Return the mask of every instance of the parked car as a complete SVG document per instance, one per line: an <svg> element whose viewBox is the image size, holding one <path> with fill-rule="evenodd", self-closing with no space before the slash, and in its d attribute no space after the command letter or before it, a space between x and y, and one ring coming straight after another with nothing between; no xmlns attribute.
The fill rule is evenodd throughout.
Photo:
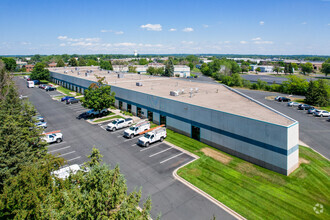
<svg viewBox="0 0 330 220"><path fill-rule="evenodd" d="M41 138L48 143L52 143L56 142L58 143L62 142L63 138L63 134L61 133L56 133L52 134L48 134Z"/></svg>
<svg viewBox="0 0 330 220"><path fill-rule="evenodd" d="M47 87L47 84L41 84L40 83L39 88L44 89Z"/></svg>
<svg viewBox="0 0 330 220"><path fill-rule="evenodd" d="M44 118L41 116L35 116L32 118L40 122L44 122Z"/></svg>
<svg viewBox="0 0 330 220"><path fill-rule="evenodd" d="M66 100L66 104L80 103L79 102L80 100L75 98L71 98Z"/></svg>
<svg viewBox="0 0 330 220"><path fill-rule="evenodd" d="M290 98L284 97L279 97L278 100L280 102L289 102L292 100Z"/></svg>
<svg viewBox="0 0 330 220"><path fill-rule="evenodd" d="M274 98L275 101L279 101L277 100L282 96L278 96Z"/></svg>
<svg viewBox="0 0 330 220"><path fill-rule="evenodd" d="M148 121L143 121L141 122L140 122L132 126L124 131L124 137L131 138L132 138L142 132L150 129L150 122Z"/></svg>
<svg viewBox="0 0 330 220"><path fill-rule="evenodd" d="M55 87L47 86L46 85L45 89L47 92L50 91L54 91L57 89Z"/></svg>
<svg viewBox="0 0 330 220"><path fill-rule="evenodd" d="M88 116L92 116L94 117L98 115L104 115L108 113L108 109L104 109L100 111L96 111L93 109L90 110L85 113L87 117Z"/></svg>
<svg viewBox="0 0 330 220"><path fill-rule="evenodd" d="M315 108L311 106L306 104L300 104L298 107L299 110L307 110L313 108Z"/></svg>
<svg viewBox="0 0 330 220"><path fill-rule="evenodd" d="M23 78L27 80L28 79L30 79L30 76L29 75L25 75Z"/></svg>
<svg viewBox="0 0 330 220"><path fill-rule="evenodd" d="M142 137L138 139L138 145L147 147L151 144L155 142L160 141L162 142L167 136L166 128L164 127L160 127L152 131L147 133Z"/></svg>
<svg viewBox="0 0 330 220"><path fill-rule="evenodd" d="M45 129L46 127L47 129L47 122L40 122L42 121L36 123L34 124L38 127L41 127Z"/></svg>
<svg viewBox="0 0 330 220"><path fill-rule="evenodd" d="M62 168L51 173L53 175L56 177L64 180L68 178L71 174L75 174L79 171L81 170L80 166L76 164L73 164L73 165L66 167Z"/></svg>
<svg viewBox="0 0 330 220"><path fill-rule="evenodd" d="M291 107L296 107L300 105L300 103L294 102L288 102L288 106Z"/></svg>
<svg viewBox="0 0 330 220"><path fill-rule="evenodd" d="M133 120L132 118L128 118L124 119L120 118L122 119L117 119L113 121L107 125L106 130L111 131L115 131L119 129L127 127L133 124Z"/></svg>
<svg viewBox="0 0 330 220"><path fill-rule="evenodd" d="M64 97L62 97L61 100L62 102L72 98L73 98L75 97L66 96Z"/></svg>
<svg viewBox="0 0 330 220"><path fill-rule="evenodd" d="M319 117L329 117L330 115L330 113L328 111L322 110L317 110L314 112L314 116Z"/></svg>
<svg viewBox="0 0 330 220"><path fill-rule="evenodd" d="M39 85L40 83L40 81L38 80L31 80L33 81L35 85Z"/></svg>
<svg viewBox="0 0 330 220"><path fill-rule="evenodd" d="M317 110L319 110L313 107L309 109L308 109L307 113L310 114L315 114L313 113Z"/></svg>
<svg viewBox="0 0 330 220"><path fill-rule="evenodd" d="M30 88L34 88L35 86L34 82L32 81L27 81L27 87Z"/></svg>

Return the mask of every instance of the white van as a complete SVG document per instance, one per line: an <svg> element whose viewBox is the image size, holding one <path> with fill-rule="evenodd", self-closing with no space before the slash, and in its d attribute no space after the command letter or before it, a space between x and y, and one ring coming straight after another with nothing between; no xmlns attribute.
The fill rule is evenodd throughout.
<svg viewBox="0 0 330 220"><path fill-rule="evenodd" d="M27 87L30 88L34 88L34 82L32 81L27 81Z"/></svg>
<svg viewBox="0 0 330 220"><path fill-rule="evenodd" d="M131 138L132 138L142 132L150 129L150 122L148 121L144 121L140 122L135 125L134 125L128 129L127 128L124 132L124 137Z"/></svg>

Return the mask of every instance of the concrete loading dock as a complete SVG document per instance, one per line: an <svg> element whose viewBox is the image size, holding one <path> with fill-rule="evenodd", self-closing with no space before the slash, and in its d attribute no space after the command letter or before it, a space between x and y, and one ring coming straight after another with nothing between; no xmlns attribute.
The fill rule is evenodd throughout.
<svg viewBox="0 0 330 220"><path fill-rule="evenodd" d="M116 106L151 120L159 124L164 124L171 129L196 139L236 156L274 171L287 175L298 167L298 131L299 125L296 121L271 109L261 105L221 85L199 83L180 80L173 78L157 77L135 74L124 74L119 79L117 73L110 73L104 70L102 71L95 67L77 69L73 68L59 68L51 71L52 81L63 86L82 93L92 83L96 81L95 74L99 76L105 76L108 83L116 94ZM171 91L175 92L177 96L170 96Z"/></svg>

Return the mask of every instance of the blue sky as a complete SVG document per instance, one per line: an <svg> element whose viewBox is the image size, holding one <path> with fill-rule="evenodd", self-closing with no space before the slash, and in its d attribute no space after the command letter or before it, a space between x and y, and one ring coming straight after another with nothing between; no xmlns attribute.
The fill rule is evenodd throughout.
<svg viewBox="0 0 330 220"><path fill-rule="evenodd" d="M4 55L27 54L61 54L65 53L92 54L98 53L117 54L132 54L136 49L140 54L151 53L209 53L226 54L230 53L239 54L273 54L280 55L293 54L330 55L330 0L185 0L166 1L162 0L117 1L51 0L32 0L28 1L8 0L0 0L0 54Z"/></svg>

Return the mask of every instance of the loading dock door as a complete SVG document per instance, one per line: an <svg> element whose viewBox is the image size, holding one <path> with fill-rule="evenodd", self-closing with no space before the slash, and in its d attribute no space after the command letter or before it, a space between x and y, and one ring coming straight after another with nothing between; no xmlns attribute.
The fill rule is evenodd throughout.
<svg viewBox="0 0 330 220"><path fill-rule="evenodd" d="M122 110L122 105L123 105L122 101L119 101L119 109Z"/></svg>
<svg viewBox="0 0 330 220"><path fill-rule="evenodd" d="M127 104L127 112L131 113L132 106L130 105L132 104Z"/></svg>
<svg viewBox="0 0 330 220"><path fill-rule="evenodd" d="M149 111L148 112L148 120L152 122L153 120L153 112Z"/></svg>
<svg viewBox="0 0 330 220"><path fill-rule="evenodd" d="M137 107L137 115L138 117L142 117L142 111L140 107Z"/></svg>
<svg viewBox="0 0 330 220"><path fill-rule="evenodd" d="M192 126L191 129L191 137L196 140L200 141L200 128L195 126Z"/></svg>
<svg viewBox="0 0 330 220"><path fill-rule="evenodd" d="M160 122L161 126L163 123L166 127L166 116L160 115Z"/></svg>

